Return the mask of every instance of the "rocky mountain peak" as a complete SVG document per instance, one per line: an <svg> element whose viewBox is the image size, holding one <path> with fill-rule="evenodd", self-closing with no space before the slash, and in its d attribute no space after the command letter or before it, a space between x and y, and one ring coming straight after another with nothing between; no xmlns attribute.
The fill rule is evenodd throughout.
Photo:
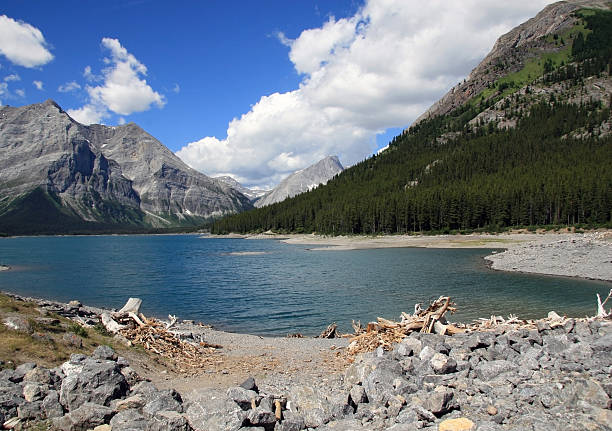
<svg viewBox="0 0 612 431"><path fill-rule="evenodd" d="M328 156L312 165L304 169L298 171L286 178L276 187L269 193L264 196L259 200L255 202L255 207L261 207L285 200L298 194L303 193L317 187L322 184L326 184L330 179L344 170L337 156Z"/></svg>
<svg viewBox="0 0 612 431"><path fill-rule="evenodd" d="M566 0L549 5L534 17L498 38L492 50L477 67L475 67L465 80L454 87L419 117L414 124L418 123L425 119L446 114L463 105L501 77L521 70L529 60L547 53L553 53L563 49L554 40L550 40L547 36L561 33L575 25L577 20L573 13L581 8L610 9L610 2L603 0Z"/></svg>
<svg viewBox="0 0 612 431"><path fill-rule="evenodd" d="M252 207L248 199L237 191L192 169L156 139L134 123L116 127L97 125L85 126L75 121L52 99L43 103L20 107L0 107L0 219L37 189L57 203L57 211L91 222L139 224L164 227L185 223L196 223L207 217L241 211Z"/></svg>

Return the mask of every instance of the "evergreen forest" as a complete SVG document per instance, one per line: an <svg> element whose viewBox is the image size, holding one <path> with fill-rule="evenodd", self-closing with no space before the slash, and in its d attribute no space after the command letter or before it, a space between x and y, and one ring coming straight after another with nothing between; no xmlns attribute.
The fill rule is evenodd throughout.
<svg viewBox="0 0 612 431"><path fill-rule="evenodd" d="M492 97L485 101L476 96L472 101L446 115L424 120L393 139L388 149L349 168L323 186L280 203L216 220L211 227L212 233L274 231L283 232L337 234L366 234L487 230L492 231L515 227L557 225L612 226L612 139L610 114L612 99L571 101L569 95L583 90L589 77L610 78L612 59L612 12L590 11L579 16L584 20L585 31L573 39L570 63L546 68L545 75L531 83L542 87L556 85L569 91L535 96L528 85L523 91L506 97L505 113L516 122L514 127L501 127L495 122L469 121L501 99Z"/></svg>

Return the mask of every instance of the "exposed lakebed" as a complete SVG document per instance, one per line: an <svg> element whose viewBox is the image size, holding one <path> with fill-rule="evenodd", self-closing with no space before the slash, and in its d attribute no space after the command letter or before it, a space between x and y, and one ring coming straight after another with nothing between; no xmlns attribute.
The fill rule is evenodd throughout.
<svg viewBox="0 0 612 431"><path fill-rule="evenodd" d="M0 274L0 289L16 293L65 301L77 299L89 305L120 308L130 296L143 298L143 313L162 317L171 314L212 324L221 329L255 334L280 335L295 332L311 335L319 333L331 322L337 322L342 329L348 330L352 319L366 322L380 316L397 320L401 311L411 311L416 302L427 303L441 295L449 295L457 302L458 312L450 319L464 321L495 314L507 315L511 313L523 318L543 317L551 310L571 316L593 315L595 311L595 293L608 294L610 283L567 278L499 272L488 269L482 257L492 252L486 249L438 249L402 248L338 251L325 253L308 250L308 246L286 244L271 240L249 240L225 238L201 238L195 235L161 236L24 237L0 239L0 262L12 268Z"/></svg>

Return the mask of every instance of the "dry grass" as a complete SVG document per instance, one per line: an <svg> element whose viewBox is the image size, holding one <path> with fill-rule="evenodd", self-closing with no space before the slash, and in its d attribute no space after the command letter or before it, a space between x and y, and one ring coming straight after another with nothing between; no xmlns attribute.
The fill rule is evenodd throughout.
<svg viewBox="0 0 612 431"><path fill-rule="evenodd" d="M57 323L52 323L39 320L42 316L36 304L15 300L0 293L0 321L9 316L20 316L28 321L32 329L30 333L16 331L8 328L5 324L0 324L0 368L14 367L25 362L34 362L46 367L55 367L67 360L72 353L90 354L98 345L109 345L119 352L134 353L137 352L127 352L131 349L118 343L111 337L95 329L82 327L68 319L55 315L43 316L55 319ZM67 332L79 336L82 342L82 348L71 345L62 339Z"/></svg>

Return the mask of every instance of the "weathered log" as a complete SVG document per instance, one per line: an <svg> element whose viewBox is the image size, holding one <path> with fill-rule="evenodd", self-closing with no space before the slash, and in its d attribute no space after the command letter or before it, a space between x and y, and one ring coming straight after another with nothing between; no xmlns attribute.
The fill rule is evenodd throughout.
<svg viewBox="0 0 612 431"><path fill-rule="evenodd" d="M107 330L112 333L119 333L121 330L126 328L126 326L118 323L111 317L110 313L105 312L101 314L101 320L103 325L106 329Z"/></svg>
<svg viewBox="0 0 612 431"><path fill-rule="evenodd" d="M598 306L597 317L606 318L612 316L612 310L611 308L609 312L606 312L605 308L605 305L612 296L612 289L611 289L606 299L602 302L599 294L596 295L597 297Z"/></svg>
<svg viewBox="0 0 612 431"><path fill-rule="evenodd" d="M117 314L121 314L125 313L132 312L137 315L138 315L140 307L143 301L139 298L129 298L125 305L119 310Z"/></svg>
<svg viewBox="0 0 612 431"><path fill-rule="evenodd" d="M145 324L136 314L132 312L128 312L128 316L129 316L139 325L137 326L144 327L145 325Z"/></svg>
<svg viewBox="0 0 612 431"><path fill-rule="evenodd" d="M316 338L321 338L330 339L337 338L338 334L337 333L337 325L336 323L332 323Z"/></svg>
<svg viewBox="0 0 612 431"><path fill-rule="evenodd" d="M166 325L166 329L167 329L171 328L175 323L176 325L177 319L176 315L168 315L169 321Z"/></svg>

